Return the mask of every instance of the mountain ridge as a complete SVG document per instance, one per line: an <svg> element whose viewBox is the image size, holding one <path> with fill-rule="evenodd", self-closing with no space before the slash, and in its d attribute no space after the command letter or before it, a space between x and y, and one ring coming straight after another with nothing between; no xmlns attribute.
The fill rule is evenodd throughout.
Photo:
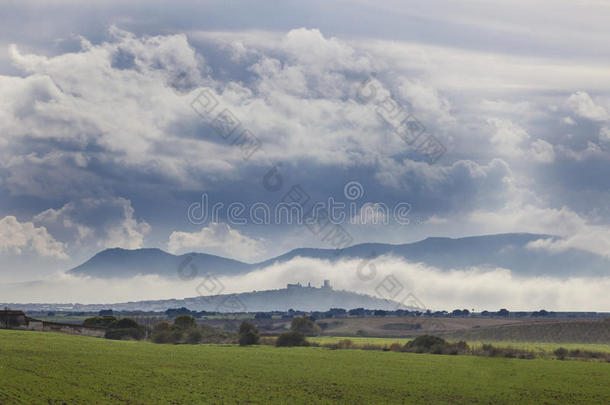
<svg viewBox="0 0 610 405"><path fill-rule="evenodd" d="M378 256L389 255L411 262L421 263L444 270L479 267L488 268L506 268L523 275L539 275L550 274L564 276L573 274L604 275L610 267L610 261L606 258L578 249L569 249L563 252L552 252L529 248L529 243L541 239L559 239L555 235L520 233L505 233L503 234L480 235L457 238L443 237L429 237L416 242L403 244L369 243L356 244L343 249L305 248L297 248L275 257L256 263L246 263L233 259L210 254L193 252L179 255L174 255L158 248L127 249L117 248L107 249L98 253L82 264L68 271L69 274L106 278L153 274L164 276L188 278L194 274L238 275L275 264L285 263L297 257L334 261L345 259L370 259Z"/></svg>

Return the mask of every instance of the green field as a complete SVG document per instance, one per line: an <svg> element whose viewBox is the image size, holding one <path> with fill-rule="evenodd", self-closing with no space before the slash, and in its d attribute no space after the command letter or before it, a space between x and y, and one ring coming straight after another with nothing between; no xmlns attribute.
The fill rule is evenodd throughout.
<svg viewBox="0 0 610 405"><path fill-rule="evenodd" d="M144 342L114 341L50 333L0 330L0 403L132 403L137 404L170 403L475 403L511 404L516 403L610 403L610 364L598 362L488 358L472 356L449 356L357 350L331 350L319 347L277 348L270 346L241 347L228 345L160 345Z"/></svg>
<svg viewBox="0 0 610 405"><path fill-rule="evenodd" d="M468 341L469 346L474 348L479 347L485 343L490 343L498 347L512 347L517 349L530 350L536 352L550 354L559 347L563 347L569 350L576 349L597 352L610 353L610 345L606 344L570 343L527 342L493 341L476 342ZM389 346L393 343L397 342L402 345L406 344L411 338L362 337L347 337L327 336L309 337L309 341L321 344L336 343L344 339L348 339L352 341L355 346L370 345ZM455 339L450 339L450 341L455 341Z"/></svg>

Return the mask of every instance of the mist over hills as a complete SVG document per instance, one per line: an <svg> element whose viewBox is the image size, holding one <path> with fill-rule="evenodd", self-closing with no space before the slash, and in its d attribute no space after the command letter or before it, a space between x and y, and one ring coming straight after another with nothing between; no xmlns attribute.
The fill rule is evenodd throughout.
<svg viewBox="0 0 610 405"><path fill-rule="evenodd" d="M299 248L262 262L250 264L227 258L203 253L191 253L180 255L174 255L158 249L144 249L128 250L117 248L104 250L82 264L70 270L69 274L103 278L127 278L139 275L157 275L165 277L187 277L195 270L199 274L232 275L245 274L253 270L289 261L297 257L336 261L343 259L367 259L383 255L391 255L409 262L420 262L443 270L476 267L492 268L499 267L509 269L516 274L533 276L548 275L561 277L578 275L583 276L599 276L606 275L610 266L610 260L601 256L578 249L569 249L559 252L553 252L529 247L528 243L541 239L559 239L549 235L521 233L475 236L460 238L432 237L413 243L395 245L380 243L367 243L351 246L341 250L312 248Z"/></svg>
<svg viewBox="0 0 610 405"><path fill-rule="evenodd" d="M290 309L308 311L326 311L332 308L361 308L388 310L405 309L422 309L414 307L409 307L394 301L348 291L303 286L294 288L286 288L273 290L255 291L243 293L193 297L180 299L148 300L117 303L95 304L41 303L20 304L6 303L12 308L21 309L25 311L54 311L58 310L81 311L98 311L104 309L112 309L118 311L164 311L170 308L186 307L190 310L229 313L235 312L286 311Z"/></svg>

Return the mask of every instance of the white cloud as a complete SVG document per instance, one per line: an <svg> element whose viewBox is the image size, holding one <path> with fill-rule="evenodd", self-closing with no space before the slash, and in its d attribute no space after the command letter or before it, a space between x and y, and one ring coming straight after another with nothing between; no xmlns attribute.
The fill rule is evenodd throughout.
<svg viewBox="0 0 610 405"><path fill-rule="evenodd" d="M571 110L575 114L583 118L595 121L604 121L609 119L610 117L604 107L595 103L593 99L587 93L582 91L578 91L570 96L567 100L566 103L567 108Z"/></svg>
<svg viewBox="0 0 610 405"><path fill-rule="evenodd" d="M438 216L432 215L434 216L431 216L424 221L424 223L432 225L443 225L449 223L449 221L447 218L443 218Z"/></svg>
<svg viewBox="0 0 610 405"><path fill-rule="evenodd" d="M202 227L201 231L192 233L175 231L169 237L168 246L168 250L173 253L181 253L192 251L202 252L203 251L216 253L227 257L243 260L249 260L261 257L265 252L264 244L263 240L251 238L230 227L228 224L220 223L211 223L206 227Z"/></svg>
<svg viewBox="0 0 610 405"><path fill-rule="evenodd" d="M492 135L490 140L499 154L511 157L518 157L522 156L522 145L530 138L526 130L508 120L504 119L493 118L488 120L489 125L492 127Z"/></svg>
<svg viewBox="0 0 610 405"><path fill-rule="evenodd" d="M451 310L457 308L473 308L478 311L506 308L512 311L544 309L558 311L605 311L610 305L610 296L606 293L610 287L610 277L594 278L573 277L567 278L541 277L520 277L503 268L458 270L444 271L420 264L410 263L390 257L382 256L369 263L358 260L345 260L333 263L314 259L296 258L288 262L274 265L239 276L216 276L225 288L224 293L247 292L257 290L284 288L286 284L299 281L303 283L311 282L315 286L321 285L324 279L330 279L334 289L354 291L383 298L390 298L387 290L379 286L390 276L399 283L391 292L395 294L395 300L400 302L412 293L428 308L435 310ZM180 298L198 296L197 287L203 279L187 280L170 280L154 276L142 276L127 280L121 279L108 280L75 277L64 274L57 274L38 283L29 283L26 289L9 284L0 284L0 293L7 301L105 303L122 302L138 300Z"/></svg>
<svg viewBox="0 0 610 405"><path fill-rule="evenodd" d="M468 219L482 227L485 232L527 232L554 235L563 237L556 240L547 239L531 243L529 248L542 248L552 251L559 251L571 248L575 248L608 257L610 256L610 229L607 225L591 223L577 213L564 206L560 209L542 208L527 204L507 207L494 212L482 210L478 210L471 213Z"/></svg>
<svg viewBox="0 0 610 405"><path fill-rule="evenodd" d="M555 160L555 155L553 145L546 141L541 139L538 139L531 143L531 148L529 152L529 156L535 161L543 163L551 163Z"/></svg>
<svg viewBox="0 0 610 405"><path fill-rule="evenodd" d="M138 221L134 216L134 211L129 200L122 198L107 198L99 199L87 198L67 203L59 209L48 209L34 217L34 222L43 224L49 228L54 230L54 234L59 235L75 247L90 245L94 245L100 248L108 248L119 247L129 249L143 248L145 235L151 230L150 225L144 221Z"/></svg>
<svg viewBox="0 0 610 405"><path fill-rule="evenodd" d="M600 130L599 137L599 141L602 143L606 144L610 143L610 127L602 127Z"/></svg>
<svg viewBox="0 0 610 405"><path fill-rule="evenodd" d="M415 80L403 78L398 87L400 95L406 99L412 106L417 116L427 121L432 120L443 126L454 123L455 119L451 114L451 104L447 98L440 95L437 89L419 80Z"/></svg>
<svg viewBox="0 0 610 405"><path fill-rule="evenodd" d="M13 216L6 216L0 220L0 251L7 251L21 254L30 250L41 256L53 257L61 259L67 259L68 257L64 250L64 244L54 239L44 226L38 227L31 222L20 222Z"/></svg>

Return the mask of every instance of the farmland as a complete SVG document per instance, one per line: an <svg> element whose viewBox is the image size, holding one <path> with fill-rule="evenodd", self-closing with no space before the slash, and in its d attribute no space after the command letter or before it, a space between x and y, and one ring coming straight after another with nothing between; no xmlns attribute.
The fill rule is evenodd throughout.
<svg viewBox="0 0 610 405"><path fill-rule="evenodd" d="M501 347L512 347L517 349L528 350L543 354L550 354L561 346L569 350L576 349L598 352L610 353L610 344L568 343L530 342L506 341L485 340L487 341L468 341L469 346L476 349L486 343L493 343L494 346ZM350 337L328 336L309 337L308 341L323 344L328 344L337 343L342 340L347 339L351 340L356 347L364 345L370 345L389 346L393 343L405 344L412 339L408 338L368 337ZM455 341L455 339L449 339L449 341Z"/></svg>
<svg viewBox="0 0 610 405"><path fill-rule="evenodd" d="M2 379L0 403L222 403L467 403L608 403L610 399L610 365L606 363L537 359L529 360L417 354L355 350L330 350L318 347L278 348L267 346L243 347L228 345L159 345L145 342L114 341L49 333L0 330L0 375Z"/></svg>

